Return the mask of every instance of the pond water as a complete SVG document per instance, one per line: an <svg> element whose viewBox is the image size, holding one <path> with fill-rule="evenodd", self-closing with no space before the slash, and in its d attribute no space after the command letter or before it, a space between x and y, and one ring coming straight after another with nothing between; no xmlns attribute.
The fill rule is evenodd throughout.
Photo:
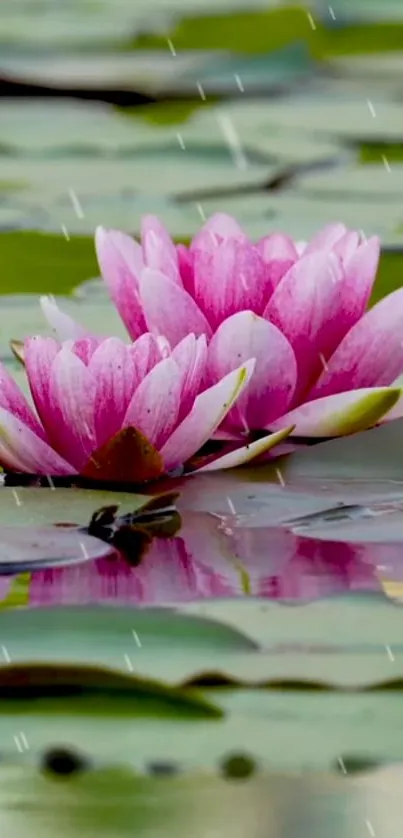
<svg viewBox="0 0 403 838"><path fill-rule="evenodd" d="M0 489L0 808L4 834L16 838L54 835L117 836L158 836L233 837L330 838L401 835L402 688L403 508L403 419L360 435L310 447L258 468L176 479L138 493L5 482ZM68 313L97 333L125 334L99 279L93 244L94 226L117 227L136 235L143 213L159 214L176 240L189 240L207 216L218 210L234 214L253 239L280 228L301 241L335 220L382 238L382 256L373 302L403 284L403 7L400 1L312 0L302 7L277 0L136 0L17 0L0 8L0 218L1 280L0 359L26 390L25 374L8 343L46 330L37 295L52 292ZM118 504L115 536L91 524L96 510ZM158 502L150 515L149 493L178 492L178 499Z"/></svg>

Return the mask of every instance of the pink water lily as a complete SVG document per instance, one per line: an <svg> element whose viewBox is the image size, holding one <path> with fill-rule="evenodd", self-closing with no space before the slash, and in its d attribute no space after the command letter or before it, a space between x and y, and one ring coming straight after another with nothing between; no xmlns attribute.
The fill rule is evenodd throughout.
<svg viewBox="0 0 403 838"><path fill-rule="evenodd" d="M53 338L35 337L27 339L24 346L25 367L36 413L5 368L0 366L0 464L7 470L47 475L83 475L90 478L139 482L156 478L187 463L212 436L242 392L253 372L255 362L251 358L210 386L204 386L207 357L206 338L187 335L171 352L166 343L146 332L129 346L117 338L84 338L77 341L60 343ZM249 446L241 446L209 463L209 468L220 468L229 465L240 464L269 449L285 436L281 433L269 435Z"/></svg>
<svg viewBox="0 0 403 838"><path fill-rule="evenodd" d="M403 372L403 287L366 312L379 262L380 244L376 237L368 239L340 224L328 225L308 243L296 243L285 234L273 233L256 243L251 242L234 219L225 215L213 215L188 246L174 244L162 224L154 217L143 218L141 244L119 231L96 230L96 248L101 271L112 298L133 340L147 330L165 337L173 348L190 332L208 339L207 380L210 386L251 357L257 359L252 379L214 436L236 441L257 431L278 430L294 424L294 436L320 438L338 436L366 429L382 420L403 416L401 390L392 384ZM76 337L83 331L51 303L43 301L45 312L55 329Z"/></svg>

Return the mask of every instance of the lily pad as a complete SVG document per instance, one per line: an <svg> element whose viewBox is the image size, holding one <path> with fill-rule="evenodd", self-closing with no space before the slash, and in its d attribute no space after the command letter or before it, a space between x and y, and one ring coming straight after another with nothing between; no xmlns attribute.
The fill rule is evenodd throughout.
<svg viewBox="0 0 403 838"><path fill-rule="evenodd" d="M98 559L113 553L113 548L99 539L77 531L59 531L54 528L26 527L1 526L0 531L0 575L9 575L29 571L34 569L75 564Z"/></svg>
<svg viewBox="0 0 403 838"><path fill-rule="evenodd" d="M18 713L27 709L27 703L35 699L35 711L44 712L43 706L53 701L53 708L57 713L59 704L62 712L64 708L57 699L71 700L71 710L73 710L75 698L80 697L78 703L82 713L89 712L93 714L96 710L96 700L100 698L105 702L101 715L108 714L108 700L115 704L121 704L120 712L125 712L129 715L163 716L172 714L184 717L189 716L219 718L225 714L218 707L189 690L169 686L156 681L137 678L131 675L119 674L101 668L35 664L37 665L11 664L0 668L1 697L0 704L0 714L14 709ZM10 701L13 707L7 706Z"/></svg>
<svg viewBox="0 0 403 838"><path fill-rule="evenodd" d="M9 524L11 520L14 527L45 526L70 523L79 526L88 526L95 511L103 507L118 505L120 515L146 509L150 502L156 507L156 498L145 495L128 492L119 492L75 488L55 488L54 484L50 481L52 487L48 488L23 486L16 488L0 487L0 524ZM162 503L166 497L161 494Z"/></svg>
<svg viewBox="0 0 403 838"><path fill-rule="evenodd" d="M59 87L73 87L89 90L93 89L107 91L112 88L126 90L139 90L153 94L182 87L184 78L189 72L198 70L202 73L208 62L215 58L211 53L201 51L197 53L181 51L172 61L172 56L168 48L165 53L157 52L105 50L101 52L89 51L79 54L71 52L43 54L32 57L28 55L13 55L5 57L2 68L11 78L48 86L52 89ZM32 108L28 104L28 112Z"/></svg>
<svg viewBox="0 0 403 838"><path fill-rule="evenodd" d="M378 196L389 201L400 201L401 192L403 187L403 165L395 162L390 171L383 165L370 164L364 167L347 167L341 172L330 172L317 174L313 173L300 177L298 183L298 188L302 191L317 197L322 195L326 198L334 197L339 200L347 196L350 202L368 200L376 200Z"/></svg>
<svg viewBox="0 0 403 838"><path fill-rule="evenodd" d="M370 90L366 99L364 95L358 104L356 95L348 100L337 99L329 101L324 90L320 96L312 97L304 95L292 100L280 101L270 107L270 116L274 124L283 129L292 129L306 135L311 133L320 137L327 137L351 139L356 142L360 140L392 140L401 139L403 131L396 104L379 97L372 100Z"/></svg>
<svg viewBox="0 0 403 838"><path fill-rule="evenodd" d="M400 631L401 621L400 608L391 606L386 597L379 595L344 598L306 604L303 609L286 608L282 605L251 598L237 601L214 600L181 605L179 611L160 607L135 610L123 606L51 607L0 611L0 628L7 659L13 663L94 664L122 672L130 671L141 677L159 679L173 686L183 684L196 687L214 684L267 686L273 689L289 684L289 689L323 688L357 690L381 686L397 679L401 690L403 672L398 662L403 650ZM366 627L371 620L371 631Z"/></svg>
<svg viewBox="0 0 403 838"><path fill-rule="evenodd" d="M396 484L403 480L403 463L395 453L400 450L403 436L403 420L398 419L374 429L353 436L331 441L299 451L281 463L285 479L306 476L312 478L319 478L325 482L337 480L354 481L356 486L364 480L370 482L376 491L376 485L381 481L390 481L390 491L401 489Z"/></svg>
<svg viewBox="0 0 403 838"><path fill-rule="evenodd" d="M2 294L15 292L19 290L33 293L57 291L62 294L69 291L82 281L96 275L97 267L92 237L77 237L69 241L62 235L48 235L29 232L11 232L0 234L2 257L6 266L2 280L1 290ZM36 296L34 309L37 316L39 307ZM5 324L3 322L1 332L3 332ZM19 302L23 305L24 296Z"/></svg>

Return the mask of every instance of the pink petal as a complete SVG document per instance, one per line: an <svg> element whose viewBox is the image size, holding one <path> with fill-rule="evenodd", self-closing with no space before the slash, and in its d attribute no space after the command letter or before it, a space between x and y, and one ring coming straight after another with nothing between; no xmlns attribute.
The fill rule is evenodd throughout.
<svg viewBox="0 0 403 838"><path fill-rule="evenodd" d="M25 365L33 400L43 425L48 431L48 424L51 417L49 407L49 391L51 368L53 363L60 349L60 344L54 339L37 336L27 339L24 343L24 349Z"/></svg>
<svg viewBox="0 0 403 838"><path fill-rule="evenodd" d="M258 241L257 248L266 266L266 273L269 283L268 291L267 291L269 297L283 277L298 258L298 253L295 245L291 238L283 234L272 234Z"/></svg>
<svg viewBox="0 0 403 838"><path fill-rule="evenodd" d="M269 264L272 261L289 262L294 262L298 257L298 253L294 242L289 236L279 233L273 233L261 239L256 245L265 263Z"/></svg>
<svg viewBox="0 0 403 838"><path fill-rule="evenodd" d="M151 269L145 269L142 274L140 282L141 301L143 308L148 330L157 334L165 336L173 347L190 333L194 333L196 337L206 333L210 337L211 331L208 322L192 297L183 289L163 274Z"/></svg>
<svg viewBox="0 0 403 838"><path fill-rule="evenodd" d="M304 250L304 255L307 255L323 249L328 250L332 249L338 240L339 241L348 231L344 224L340 223L333 223L328 225L327 225L318 232L310 241Z"/></svg>
<svg viewBox="0 0 403 838"><path fill-rule="evenodd" d="M107 285L112 299L130 335L134 339L147 330L141 307L139 296L138 279L144 265L141 246L130 237L118 231L107 231L98 226L95 235L95 243L98 261L103 278Z"/></svg>
<svg viewBox="0 0 403 838"><path fill-rule="evenodd" d="M403 289L399 289L382 300L361 318L346 335L328 362L326 367L310 394L311 399L351 389L390 385L403 370Z"/></svg>
<svg viewBox="0 0 403 838"><path fill-rule="evenodd" d="M185 290L192 295L194 294L194 269L193 265L194 259L193 254L184 244L178 244L176 249L180 275Z"/></svg>
<svg viewBox="0 0 403 838"><path fill-rule="evenodd" d="M344 259L344 267L345 277L341 293L340 306L340 315L343 320L344 334L362 317L366 310L372 291L378 267L380 255L380 241L378 237L372 237L357 247L351 256Z"/></svg>
<svg viewBox="0 0 403 838"><path fill-rule="evenodd" d="M181 281L179 271L178 260L176 248L167 230L157 217L150 215L142 217L141 228L141 233L144 261L147 267L160 271L170 279L175 282L181 285Z"/></svg>
<svg viewBox="0 0 403 838"><path fill-rule="evenodd" d="M11 413L34 432L39 437L44 438L45 435L43 430L21 390L2 364L0 364L0 406Z"/></svg>
<svg viewBox="0 0 403 838"><path fill-rule="evenodd" d="M276 430L292 425L296 426L291 436L324 438L342 436L355 433L374 426L397 404L402 392L399 388L365 388L331 395L305 403L274 422L270 423L270 430Z"/></svg>
<svg viewBox="0 0 403 838"><path fill-rule="evenodd" d="M194 251L194 272L195 298L214 330L222 320L239 311L250 308L258 314L262 314L271 290L271 279L256 248L247 242L228 238L210 251Z"/></svg>
<svg viewBox="0 0 403 838"><path fill-rule="evenodd" d="M210 439L249 381L253 373L255 364L253 359L230 373L218 383L198 395L190 412L168 439L160 452L164 460L166 470L171 470L184 463L194 454Z"/></svg>
<svg viewBox="0 0 403 838"><path fill-rule="evenodd" d="M178 421L180 421L187 415L193 404L194 400L200 389L205 374L207 358L207 344L206 337L203 335L197 338L191 333L179 343L173 351L171 356L178 366L181 374L181 400Z"/></svg>
<svg viewBox="0 0 403 838"><path fill-rule="evenodd" d="M94 353L101 343L103 339L94 337L88 337L83 339L75 341L70 348L87 367Z"/></svg>
<svg viewBox="0 0 403 838"><path fill-rule="evenodd" d="M298 381L294 400L299 399L306 388L319 375L323 361L327 359L343 337L349 325L341 314L343 310L343 272L339 261L333 253L317 252L301 258L290 270L277 287L264 312L264 316L278 327L284 334L293 348L298 363Z"/></svg>
<svg viewBox="0 0 403 838"><path fill-rule="evenodd" d="M246 237L244 232L236 220L231 216L225 213L215 213L208 219L199 232L193 239L190 247L191 251L203 249L207 246L210 250L212 244L214 245L222 241L229 239L237 239L244 240Z"/></svg>
<svg viewBox="0 0 403 838"><path fill-rule="evenodd" d="M67 340L78 340L89 335L89 331L80 324L75 321L68 315L59 309L54 299L48 296L42 296L40 299L40 305L43 313L48 323L54 331L58 339L62 341Z"/></svg>
<svg viewBox="0 0 403 838"><path fill-rule="evenodd" d="M5 468L35 474L55 476L67 476L75 473L75 469L55 452L44 440L40 438L18 418L0 407L0 461Z"/></svg>
<svg viewBox="0 0 403 838"><path fill-rule="evenodd" d="M219 380L237 365L252 357L256 359L255 371L249 385L226 418L226 428L239 428L247 430L264 428L270 420L274 419L286 411L292 400L297 378L297 366L294 352L284 335L272 324L250 311L242 311L228 318L221 324L211 341L208 351L208 368L209 380L215 381Z"/></svg>
<svg viewBox="0 0 403 838"><path fill-rule="evenodd" d="M178 418L181 393L181 376L178 366L170 357L159 362L148 374L139 385L131 400L123 421L123 427L133 426L147 437L154 447L159 449L163 444L175 426Z"/></svg>
<svg viewBox="0 0 403 838"><path fill-rule="evenodd" d="M290 426L270 435L236 449L213 460L206 465L191 473L196 473L210 471L223 470L240 466L250 462L268 452L278 444L282 442L292 431L294 427Z"/></svg>
<svg viewBox="0 0 403 838"><path fill-rule="evenodd" d="M94 424L94 413L95 381L89 370L72 351L65 346L59 352L52 364L49 391L49 435L54 447L79 470L85 465L96 447L96 438Z"/></svg>
<svg viewBox="0 0 403 838"><path fill-rule="evenodd" d="M360 237L358 232L354 231L347 231L335 244L333 247L334 252L341 260L344 263L352 257L359 246L360 242Z"/></svg>
<svg viewBox="0 0 403 838"><path fill-rule="evenodd" d="M122 341L116 338L108 338L101 344L92 357L89 367L89 371L95 382L94 407L94 418L97 447L100 447L117 433L121 428L124 417L137 383L135 364L132 354Z"/></svg>
<svg viewBox="0 0 403 838"><path fill-rule="evenodd" d="M133 360L135 372L135 386L137 387L150 370L164 357L169 357L170 351L165 355L159 340L156 336L147 332L142 335L128 348Z"/></svg>

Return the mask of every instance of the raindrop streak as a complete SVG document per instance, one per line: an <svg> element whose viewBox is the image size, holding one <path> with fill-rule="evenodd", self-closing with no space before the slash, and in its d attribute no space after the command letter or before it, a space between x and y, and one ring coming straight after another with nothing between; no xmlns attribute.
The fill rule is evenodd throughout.
<svg viewBox="0 0 403 838"><path fill-rule="evenodd" d="M310 25L313 30L316 30L316 25L311 13L309 12L307 12L307 17Z"/></svg>
<svg viewBox="0 0 403 838"><path fill-rule="evenodd" d="M20 731L18 735L14 735L14 741L16 746L19 753L23 753L24 750L29 750L29 746L26 737L24 733Z"/></svg>
<svg viewBox="0 0 403 838"><path fill-rule="evenodd" d="M371 100L368 99L367 102L368 107L372 117L375 118L376 116L376 112Z"/></svg>
<svg viewBox="0 0 403 838"><path fill-rule="evenodd" d="M206 96L202 86L200 82L197 83L197 88L201 97L202 101L206 101Z"/></svg>
<svg viewBox="0 0 403 838"><path fill-rule="evenodd" d="M369 834L370 832L371 838L376 838L376 834L372 824L368 819L365 821Z"/></svg>
<svg viewBox="0 0 403 838"><path fill-rule="evenodd" d="M391 168L388 160L387 159L386 155L383 154L382 156L382 160L386 170L389 173L391 173Z"/></svg>
<svg viewBox="0 0 403 838"><path fill-rule="evenodd" d="M16 491L12 489L12 493L15 500L17 506L20 507L22 504L22 502L19 497Z"/></svg>
<svg viewBox="0 0 403 838"><path fill-rule="evenodd" d="M127 668L129 672L133 672L134 670L132 663L128 655L126 654L125 653L124 657Z"/></svg>
<svg viewBox="0 0 403 838"><path fill-rule="evenodd" d="M83 555L85 559L88 559L89 557L88 552L84 543L82 542L80 542L80 547Z"/></svg>
<svg viewBox="0 0 403 838"><path fill-rule="evenodd" d="M244 92L244 87L239 75L237 74L234 75L234 76L236 83L238 87L241 92Z"/></svg>
<svg viewBox="0 0 403 838"><path fill-rule="evenodd" d="M322 364L324 370L327 371L328 371L328 366L325 358L323 354L321 353L319 353L319 357Z"/></svg>
<svg viewBox="0 0 403 838"><path fill-rule="evenodd" d="M23 746L27 751L29 748L29 746L25 735L21 730L20 732L20 738Z"/></svg>
<svg viewBox="0 0 403 838"><path fill-rule="evenodd" d="M240 169L246 169L248 165L246 158L242 150L238 135L231 119L225 113L217 113L217 120L230 149L236 166Z"/></svg>
<svg viewBox="0 0 403 838"><path fill-rule="evenodd" d="M11 661L8 651L4 645L1 646L1 652L2 650L3 657L6 663L10 663Z"/></svg>
<svg viewBox="0 0 403 838"><path fill-rule="evenodd" d="M347 773L343 758L341 757L338 758L338 763L341 769L343 774L346 775Z"/></svg>
<svg viewBox="0 0 403 838"><path fill-rule="evenodd" d="M177 133L176 137L177 135L178 142L182 150L185 150L186 148L182 135L179 133Z"/></svg>
<svg viewBox="0 0 403 838"><path fill-rule="evenodd" d="M70 237L66 227L64 224L61 224L61 229L63 233L63 234L67 241L70 241Z"/></svg>
<svg viewBox="0 0 403 838"><path fill-rule="evenodd" d="M286 484L282 474L279 468L277 468L275 469L278 480L281 486L284 488Z"/></svg>
<svg viewBox="0 0 403 838"><path fill-rule="evenodd" d="M68 191L69 196L73 206L74 212L75 210L76 215L79 219L83 219L84 217L84 213L78 198L75 192L71 187Z"/></svg>
<svg viewBox="0 0 403 838"><path fill-rule="evenodd" d="M330 5L328 8L330 17L334 20L336 20L336 16L332 7Z"/></svg>
<svg viewBox="0 0 403 838"><path fill-rule="evenodd" d="M231 498L227 496L226 498L227 502L229 508L231 513L234 515L236 515L236 510L233 502Z"/></svg>
<svg viewBox="0 0 403 838"><path fill-rule="evenodd" d="M55 490L56 488L54 483L52 479L49 475L46 475L46 479L48 482L51 489L51 490Z"/></svg>
<svg viewBox="0 0 403 838"><path fill-rule="evenodd" d="M395 661L395 657L389 645L385 645L385 647L388 657L391 662L393 662Z"/></svg>
<svg viewBox="0 0 403 838"><path fill-rule="evenodd" d="M177 55L176 51L171 39L167 39L167 43L171 53L174 57Z"/></svg>
<svg viewBox="0 0 403 838"><path fill-rule="evenodd" d="M142 646L140 639L136 631L133 629L132 631L133 637L138 647L141 648Z"/></svg>
<svg viewBox="0 0 403 838"><path fill-rule="evenodd" d="M206 220L206 216L203 209L202 205L199 203L197 203L196 206L200 216L203 222Z"/></svg>

